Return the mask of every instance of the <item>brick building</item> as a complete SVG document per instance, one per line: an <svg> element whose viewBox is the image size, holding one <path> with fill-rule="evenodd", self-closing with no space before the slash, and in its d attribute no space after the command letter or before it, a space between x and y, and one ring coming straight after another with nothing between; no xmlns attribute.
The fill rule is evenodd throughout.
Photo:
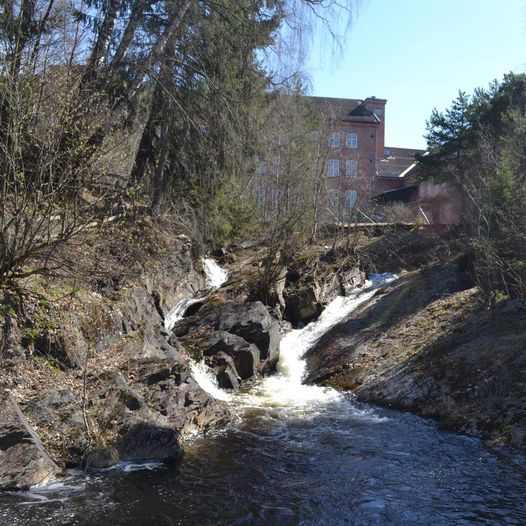
<svg viewBox="0 0 526 526"><path fill-rule="evenodd" d="M444 225L458 224L461 211L461 201L458 190L451 185L435 183L423 173L423 166L415 160L416 154L425 154L424 150L385 146L386 100L373 97L364 100L318 97L299 97L301 104L305 103L314 116L314 136L309 151L312 155L289 153L299 138L280 130L278 124L291 120L298 110L291 107L289 113L275 115L277 122L272 130L275 136L271 149L252 184L253 193L265 220L270 221L277 216L277 210L289 207L313 194L317 218L328 221L366 221L372 218L382 220L382 212L377 206L400 202L407 206L414 219L421 218L426 222ZM291 106L289 100L285 99L285 108ZM289 176L295 171L295 178ZM288 172L289 178L282 176Z"/></svg>
<svg viewBox="0 0 526 526"><path fill-rule="evenodd" d="M318 97L305 97L306 101L313 106L319 116L321 144L325 151L325 161L327 180L328 203L334 215L343 220L350 218L355 210L368 210L375 195L402 186L400 175L415 162L415 154L423 151L412 149L385 147L385 114L386 100L370 96L364 100Z"/></svg>

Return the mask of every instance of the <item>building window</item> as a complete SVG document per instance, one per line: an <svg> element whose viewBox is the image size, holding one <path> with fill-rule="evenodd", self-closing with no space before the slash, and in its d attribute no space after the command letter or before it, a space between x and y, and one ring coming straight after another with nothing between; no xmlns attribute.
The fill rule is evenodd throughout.
<svg viewBox="0 0 526 526"><path fill-rule="evenodd" d="M376 107L378 108L374 108L373 111L374 115L380 118L382 115L382 108Z"/></svg>
<svg viewBox="0 0 526 526"><path fill-rule="evenodd" d="M340 146L340 136L339 132L330 132L328 138L328 144L329 148L339 148Z"/></svg>
<svg viewBox="0 0 526 526"><path fill-rule="evenodd" d="M337 159L329 159L328 162L328 177L338 177L339 175L339 160Z"/></svg>
<svg viewBox="0 0 526 526"><path fill-rule="evenodd" d="M320 142L320 133L317 129L316 131L312 131L311 134L312 142L315 144L319 144Z"/></svg>
<svg viewBox="0 0 526 526"><path fill-rule="evenodd" d="M358 162L359 161L350 159L351 160L346 160L346 167L345 173L346 177L352 177L354 178L358 176Z"/></svg>
<svg viewBox="0 0 526 526"><path fill-rule="evenodd" d="M339 206L339 190L337 189L329 189L328 194L329 207L333 209L337 209Z"/></svg>
<svg viewBox="0 0 526 526"><path fill-rule="evenodd" d="M344 206L347 208L352 208L355 206L357 199L357 191L355 190L346 190L345 193L345 199Z"/></svg>
<svg viewBox="0 0 526 526"><path fill-rule="evenodd" d="M350 148L354 149L358 148L358 134L356 133L346 133L346 144L347 148Z"/></svg>

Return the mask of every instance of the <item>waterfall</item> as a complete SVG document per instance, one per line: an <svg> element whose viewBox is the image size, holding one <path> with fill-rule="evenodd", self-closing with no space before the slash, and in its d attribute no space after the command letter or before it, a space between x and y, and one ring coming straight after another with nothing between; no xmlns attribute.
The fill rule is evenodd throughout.
<svg viewBox="0 0 526 526"><path fill-rule="evenodd" d="M202 263L205 274L207 285L210 291L216 290L218 288L226 282L229 274L227 270L223 269L211 258L203 258ZM188 307L203 300L205 298L199 297L197 298L183 298L176 302L165 317L164 321L164 325L167 330L172 330L176 323L182 319Z"/></svg>
<svg viewBox="0 0 526 526"><path fill-rule="evenodd" d="M183 298L178 301L172 308L165 317L164 322L165 328L168 330L172 330L176 323L183 318L184 314L189 306L195 303L202 301L203 298Z"/></svg>
<svg viewBox="0 0 526 526"><path fill-rule="evenodd" d="M229 397L228 393L220 389L216 379L211 370L203 362L192 362L191 368L192 376L202 389L215 398L219 400L227 401ZM223 269L211 258L202 258L202 264L205 274L207 287L210 292L219 288L227 281L229 274L227 270ZM188 307L196 303L203 301L203 297L195 298L183 298L176 302L165 317L164 322L166 330L172 330L176 323L182 319Z"/></svg>
<svg viewBox="0 0 526 526"><path fill-rule="evenodd" d="M220 287L227 281L229 274L227 270L221 268L213 259L209 258L204 258L202 262L206 277L207 283L211 289L216 289Z"/></svg>
<svg viewBox="0 0 526 526"><path fill-rule="evenodd" d="M237 402L241 405L251 407L271 406L276 407L298 407L311 406L312 402L338 399L341 395L334 389L302 384L306 369L306 363L303 357L308 350L330 329L354 310L373 296L379 287L396 279L394 274L375 274L370 276L365 285L360 288L356 288L346 297L339 296L328 305L317 320L300 329L294 330L285 335L280 344L280 356L277 367L277 374L264 378L251 393L238 395Z"/></svg>
<svg viewBox="0 0 526 526"><path fill-rule="evenodd" d="M202 389L214 398L218 400L226 401L230 401L230 395L219 387L216 379L211 369L203 361L197 362L192 362L191 369L192 375L194 379Z"/></svg>

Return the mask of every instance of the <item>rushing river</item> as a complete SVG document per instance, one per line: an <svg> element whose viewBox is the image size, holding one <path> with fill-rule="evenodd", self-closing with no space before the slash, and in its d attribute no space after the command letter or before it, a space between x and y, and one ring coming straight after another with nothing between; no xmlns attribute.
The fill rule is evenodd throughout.
<svg viewBox="0 0 526 526"><path fill-rule="evenodd" d="M303 329L290 332L283 340L277 374L262 380L245 392L230 395L218 390L201 365L193 370L203 387L222 399L231 407L235 417L230 427L224 431L197 438L187 445L185 457L178 465L128 464L90 474L74 473L61 483L19 494L0 495L0 525L82 525L105 526L128 525L164 526L173 525L448 525L488 524L526 525L526 465L522 456L488 451L479 440L438 430L434 423L412 415L368 406L332 390L300 384L305 366L301 356L320 336L358 305L374 294L375 287L390 277L378 276L364 289L346 298L337 298L324 312L319 320Z"/></svg>

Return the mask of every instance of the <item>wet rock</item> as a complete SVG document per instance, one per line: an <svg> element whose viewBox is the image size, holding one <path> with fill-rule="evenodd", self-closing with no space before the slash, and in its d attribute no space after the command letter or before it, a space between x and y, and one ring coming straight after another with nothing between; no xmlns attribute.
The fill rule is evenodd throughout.
<svg viewBox="0 0 526 526"><path fill-rule="evenodd" d="M262 303L258 301L240 304L234 303L226 303L208 309L204 308L195 315L182 321L174 330L175 335L190 340L194 339L203 340L210 337L216 331L233 334L243 339L249 344L254 344L259 350L259 361L258 370L265 373L275 366L279 356L280 326L279 321L272 317Z"/></svg>
<svg viewBox="0 0 526 526"><path fill-rule="evenodd" d="M19 490L26 489L33 485L44 483L59 473L60 469L45 450L39 438L22 413L14 399L9 398L0 403L0 489L12 489Z"/></svg>
<svg viewBox="0 0 526 526"><path fill-rule="evenodd" d="M216 426L227 421L227 412L224 406L203 390L187 370L179 365L172 366L167 373L166 366L153 364L140 370L139 382L134 385L134 389L143 399L151 414L137 414L133 420L127 422L147 421L158 426L161 423L178 431L180 435L184 437Z"/></svg>
<svg viewBox="0 0 526 526"><path fill-rule="evenodd" d="M146 422L133 425L120 440L119 445L119 455L122 460L176 460L180 458L182 454L182 450L180 442L180 434L174 429L167 427L159 427Z"/></svg>
<svg viewBox="0 0 526 526"><path fill-rule="evenodd" d="M342 271L338 276L339 283L342 295L348 295L354 288L362 286L365 282L365 273L361 271L358 267L353 267L346 271Z"/></svg>
<svg viewBox="0 0 526 526"><path fill-rule="evenodd" d="M301 324L305 324L317 318L323 310L323 306L320 301L321 291L317 284L314 284L287 292L284 294L285 303L285 308L284 315L285 319L291 322L293 326L297 326Z"/></svg>
<svg viewBox="0 0 526 526"><path fill-rule="evenodd" d="M102 469L111 467L119 462L119 454L116 448L112 447L99 447L86 452L82 460L82 467L85 469Z"/></svg>
<svg viewBox="0 0 526 526"><path fill-rule="evenodd" d="M219 352L206 359L206 364L216 370L216 377L219 387L225 389L236 389L240 387L240 380L241 380L236 371L233 358L224 352Z"/></svg>
<svg viewBox="0 0 526 526"><path fill-rule="evenodd" d="M248 343L245 339L230 333L222 331L216 331L204 343L205 347L203 351L204 356L214 356L221 352L230 356L233 360L233 365L238 376L242 379L247 379L253 376L258 370L260 358L260 350L253 344Z"/></svg>

